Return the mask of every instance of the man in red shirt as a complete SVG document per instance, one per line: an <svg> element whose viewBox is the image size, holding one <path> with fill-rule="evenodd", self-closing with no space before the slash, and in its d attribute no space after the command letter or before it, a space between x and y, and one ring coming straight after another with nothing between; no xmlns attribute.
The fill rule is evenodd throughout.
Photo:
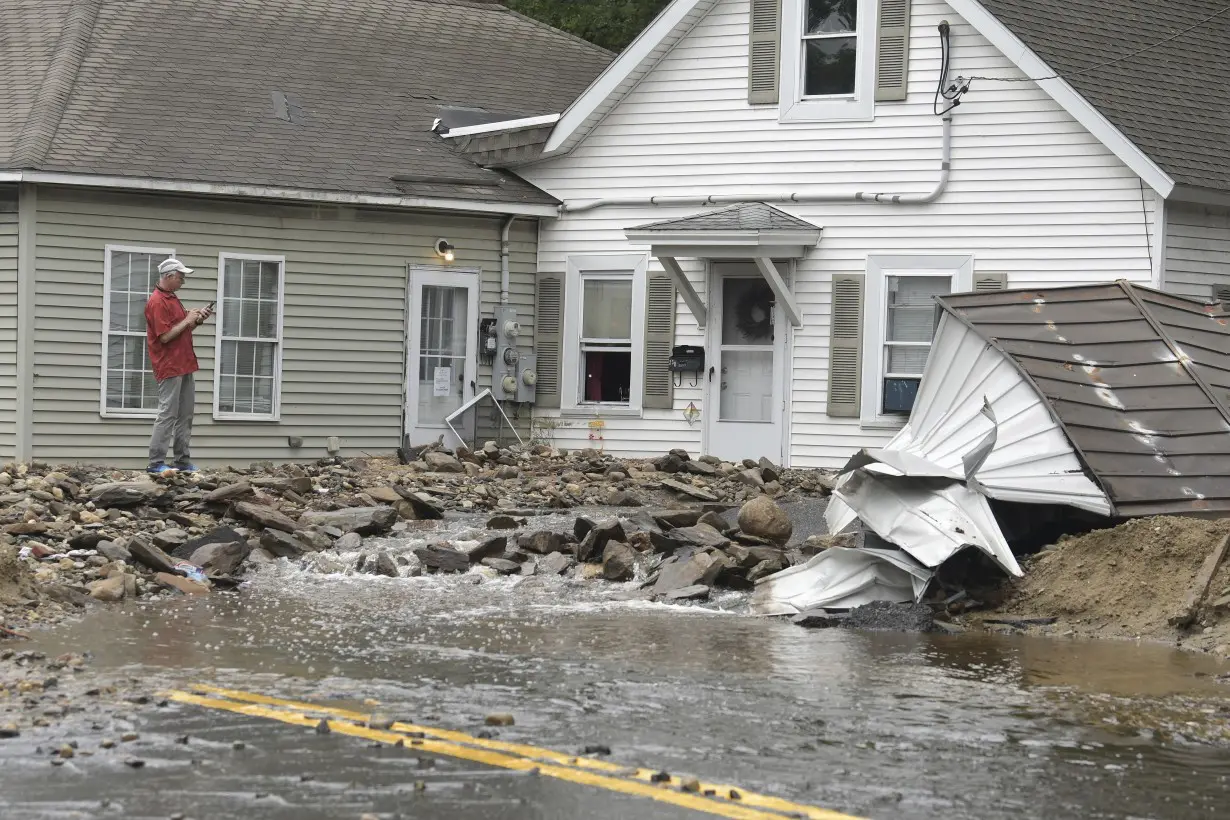
<svg viewBox="0 0 1230 820"><path fill-rule="evenodd" d="M150 446L148 473L157 474L178 470L193 472L197 469L190 461L190 441L195 399L194 374L199 368L192 344L192 330L212 315L212 306L186 311L175 293L184 284L184 276L193 272L176 259L168 258L159 265L160 279L145 308L148 350L158 389L159 406ZM173 448L174 466L168 466L164 461L168 448Z"/></svg>

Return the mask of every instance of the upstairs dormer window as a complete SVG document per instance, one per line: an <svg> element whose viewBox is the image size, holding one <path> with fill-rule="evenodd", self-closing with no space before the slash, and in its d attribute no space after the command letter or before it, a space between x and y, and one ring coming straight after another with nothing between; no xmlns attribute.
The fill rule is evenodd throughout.
<svg viewBox="0 0 1230 820"><path fill-rule="evenodd" d="M856 91L858 39L857 21L859 0L805 0L805 17L802 40L803 98L827 97L837 95L852 96Z"/></svg>
<svg viewBox="0 0 1230 820"><path fill-rule="evenodd" d="M753 105L777 105L781 123L872 120L876 103L906 99L910 0L749 0L749 47L748 102Z"/></svg>

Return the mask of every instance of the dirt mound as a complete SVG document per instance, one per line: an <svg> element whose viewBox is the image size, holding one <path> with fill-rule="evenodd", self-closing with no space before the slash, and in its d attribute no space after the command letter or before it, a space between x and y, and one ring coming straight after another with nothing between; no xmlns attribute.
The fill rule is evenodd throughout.
<svg viewBox="0 0 1230 820"><path fill-rule="evenodd" d="M1230 530L1230 519L1208 520L1174 517L1134 519L1119 526L1062 539L1024 564L1025 576L1013 584L1005 603L996 614L1022 618L1057 618L1056 630L1107 637L1135 637L1171 641L1185 637L1168 622L1182 607L1206 558ZM1192 631L1201 646L1223 644L1230 639L1230 608L1213 609L1210 604L1224 595L1223 589L1230 580L1230 563L1226 563L1215 576L1205 600L1206 605Z"/></svg>

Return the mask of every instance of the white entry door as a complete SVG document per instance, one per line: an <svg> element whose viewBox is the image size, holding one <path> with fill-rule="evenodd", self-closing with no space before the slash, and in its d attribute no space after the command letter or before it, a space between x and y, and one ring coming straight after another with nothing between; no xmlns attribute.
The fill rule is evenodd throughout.
<svg viewBox="0 0 1230 820"><path fill-rule="evenodd" d="M745 458L758 459L763 456L778 464L782 463L784 408L783 395L786 331L783 313L765 280L752 265L727 264L714 266L710 281L709 322L707 345L706 388L707 452L722 459L737 462Z"/></svg>
<svg viewBox="0 0 1230 820"><path fill-rule="evenodd" d="M452 448L460 443L445 422L446 417L475 395L477 376L476 340L479 305L480 272L451 269L411 268L409 285L408 362L407 429L411 445L428 444L443 435L445 445ZM475 423L473 414L467 414L453 424L464 435L471 432L462 426Z"/></svg>

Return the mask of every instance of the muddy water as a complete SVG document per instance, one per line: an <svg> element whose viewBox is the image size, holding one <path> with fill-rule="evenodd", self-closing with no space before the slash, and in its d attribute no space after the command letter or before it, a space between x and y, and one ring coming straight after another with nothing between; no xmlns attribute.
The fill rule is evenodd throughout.
<svg viewBox="0 0 1230 820"><path fill-rule="evenodd" d="M1227 670L1208 659L1151 645L1079 643L986 635L932 636L806 630L741 614L743 599L733 593L699 609L624 600L630 588L538 577L474 581L476 576L394 579L313 575L275 566L239 594L110 611L39 637L37 648L50 652L93 647L96 669L145 679L151 687L206 681L284 696L357 704L374 697L391 714L433 725L477 731L488 712L512 712L518 722L500 737L573 752L588 744L606 744L616 760L688 773L859 815L880 818L1218 818L1230 802L1230 743L1209 741L1230 722L1230 687L1215 678ZM229 817L356 817L365 810L407 817L545 818L688 817L679 810L572 786L365 747L362 742L183 706L132 715L147 768L134 772L100 755L51 770L44 758L0 745L0 817ZM99 732L80 727L83 749ZM173 741L180 733L193 736L188 747Z"/></svg>

